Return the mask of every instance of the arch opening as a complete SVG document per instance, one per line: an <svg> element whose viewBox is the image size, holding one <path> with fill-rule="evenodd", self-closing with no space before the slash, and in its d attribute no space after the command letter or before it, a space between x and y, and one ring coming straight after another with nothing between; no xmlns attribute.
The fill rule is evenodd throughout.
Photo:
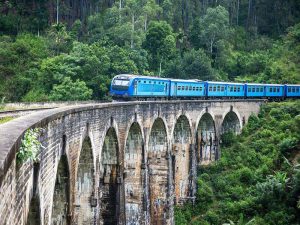
<svg viewBox="0 0 300 225"><path fill-rule="evenodd" d="M100 203L101 207L100 212L100 222L104 225L108 225L117 224L117 202L119 198L117 179L119 173L118 160L118 142L116 133L114 128L110 128L107 132L102 149L100 165L100 182L99 186L100 190Z"/></svg>
<svg viewBox="0 0 300 225"><path fill-rule="evenodd" d="M222 134L230 132L232 132L237 135L238 134L241 132L241 128L239 119L236 113L232 111L229 111L224 118L222 125L222 129L221 132Z"/></svg>
<svg viewBox="0 0 300 225"><path fill-rule="evenodd" d="M62 155L58 165L56 179L53 198L53 204L52 213L51 224L54 225L60 224L61 225L68 225L70 224L69 215L69 170L67 157L66 155Z"/></svg>
<svg viewBox="0 0 300 225"><path fill-rule="evenodd" d="M125 149L124 172L125 196L126 223L127 224L135 224L137 225L142 224L143 200L143 178L142 173L143 151L144 149L141 129L138 123L134 122L131 126L127 137Z"/></svg>
<svg viewBox="0 0 300 225"><path fill-rule="evenodd" d="M209 113L205 113L201 118L198 125L196 134L197 154L197 159L198 165L204 165L208 164L212 161L214 161L218 158L217 155L218 142L216 136L216 132L215 125L214 121L212 117Z"/></svg>
<svg viewBox="0 0 300 225"><path fill-rule="evenodd" d="M40 165L39 163L34 163L33 168L33 184L32 195L33 195L31 200L30 203L28 215L26 225L38 225L41 223L40 220L40 206L39 197L37 194L37 192L38 176Z"/></svg>
<svg viewBox="0 0 300 225"><path fill-rule="evenodd" d="M167 216L168 208L168 161L168 152L167 135L166 128L162 119L158 118L155 121L152 127L149 140L147 159L148 160L149 174L150 201L150 208L151 224L166 224L165 220Z"/></svg>
<svg viewBox="0 0 300 225"><path fill-rule="evenodd" d="M82 143L82 147L79 160L77 172L77 177L75 185L75 200L74 207L75 205L74 214L74 220L78 225L89 224L94 224L95 216L95 197L94 188L95 184L94 175L94 168L92 147L91 142L89 137L87 136Z"/></svg>
<svg viewBox="0 0 300 225"><path fill-rule="evenodd" d="M29 208L29 212L26 225L37 225L41 224L40 219L40 205L38 196L33 196L31 200L31 202Z"/></svg>
<svg viewBox="0 0 300 225"><path fill-rule="evenodd" d="M175 126L173 134L172 151L172 164L173 180L175 196L175 204L183 203L189 195L189 184L190 166L191 132L189 122L186 116L180 116L177 120Z"/></svg>

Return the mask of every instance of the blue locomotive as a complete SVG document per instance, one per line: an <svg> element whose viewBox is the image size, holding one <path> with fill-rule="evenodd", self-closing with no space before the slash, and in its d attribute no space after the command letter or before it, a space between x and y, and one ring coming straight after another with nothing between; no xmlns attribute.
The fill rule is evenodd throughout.
<svg viewBox="0 0 300 225"><path fill-rule="evenodd" d="M114 77L111 82L110 93L114 99L154 99L158 98L173 99L181 98L182 99L198 98L202 99L209 98L285 98L296 98L300 97L300 85L290 84L280 85L282 84L265 84L245 83L219 82L210 81L188 80L174 79L164 78L145 76L125 74L121 74Z"/></svg>

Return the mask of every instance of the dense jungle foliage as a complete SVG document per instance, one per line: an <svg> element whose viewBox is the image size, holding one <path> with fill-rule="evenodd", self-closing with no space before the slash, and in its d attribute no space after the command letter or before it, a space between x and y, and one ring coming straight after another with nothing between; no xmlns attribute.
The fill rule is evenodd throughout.
<svg viewBox="0 0 300 225"><path fill-rule="evenodd" d="M300 47L300 2L296 0L283 1L279 0L152 0L96 0L92 1L84 0L0 0L0 102L29 101L106 99L111 78L118 73L130 73L179 78L195 78L203 80L227 80L283 83L299 83Z"/></svg>
<svg viewBox="0 0 300 225"><path fill-rule="evenodd" d="M212 224L217 225L222 224L277 225L300 224L300 121L300 100L288 102L278 103L270 103L262 107L259 116L251 116L248 123L244 128L241 135L237 136L229 133L223 137L222 150L222 156L220 160L211 166L204 167L199 170L198 187L195 205L188 205L182 208L177 208L175 214L176 224L181 225L186 224L199 225Z"/></svg>

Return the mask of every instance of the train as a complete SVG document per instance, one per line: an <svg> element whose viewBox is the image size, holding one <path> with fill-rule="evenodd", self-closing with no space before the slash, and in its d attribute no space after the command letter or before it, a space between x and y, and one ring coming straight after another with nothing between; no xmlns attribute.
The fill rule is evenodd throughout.
<svg viewBox="0 0 300 225"><path fill-rule="evenodd" d="M112 80L110 87L110 94L114 100L140 100L173 99L202 99L225 98L258 98L275 99L298 98L300 97L300 85L294 84L269 84L247 83L240 83L213 81L204 81L193 79L186 80L180 79L176 79L155 77L129 74L121 74L115 76Z"/></svg>

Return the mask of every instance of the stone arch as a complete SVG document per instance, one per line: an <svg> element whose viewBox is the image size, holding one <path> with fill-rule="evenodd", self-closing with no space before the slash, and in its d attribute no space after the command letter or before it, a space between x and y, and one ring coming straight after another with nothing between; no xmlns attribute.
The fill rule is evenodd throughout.
<svg viewBox="0 0 300 225"><path fill-rule="evenodd" d="M232 110L231 109L225 116L223 120L221 130L221 134L223 134L231 131L232 132L236 134L239 134L241 131L241 122L237 113Z"/></svg>
<svg viewBox="0 0 300 225"><path fill-rule="evenodd" d="M169 189L168 174L169 170L168 165L169 154L168 149L168 145L167 130L165 124L161 118L157 118L154 122L151 129L148 146L147 162L149 169L149 182L150 202L150 206L151 224L166 224L167 213L169 209L168 204L168 193Z"/></svg>
<svg viewBox="0 0 300 225"><path fill-rule="evenodd" d="M144 185L142 171L145 167L143 163L144 161L144 145L141 127L136 121L130 127L126 140L125 148L124 161L124 173L125 195L125 202L126 220L126 224L142 224L143 202L143 183Z"/></svg>
<svg viewBox="0 0 300 225"><path fill-rule="evenodd" d="M119 174L118 156L119 146L116 132L114 128L110 127L107 132L104 141L101 154L100 169L100 181L99 185L100 193L100 203L101 207L100 212L100 216L101 224L106 225L117 224L117 203L119 200L119 195L120 195L117 181Z"/></svg>
<svg viewBox="0 0 300 225"><path fill-rule="evenodd" d="M69 212L69 199L70 195L69 191L70 181L69 171L68 160L66 155L61 155L60 161L59 161L57 169L55 186L54 190L53 199L53 204L52 211L51 224L54 225L60 224L61 225L69 225L70 223Z"/></svg>
<svg viewBox="0 0 300 225"><path fill-rule="evenodd" d="M200 119L197 127L196 134L197 161L198 165L205 164L207 164L212 161L217 159L217 152L218 144L214 119L210 113L207 112L202 115Z"/></svg>
<svg viewBox="0 0 300 225"><path fill-rule="evenodd" d="M85 136L84 140L83 140L81 149L78 163L76 181L75 185L74 208L74 219L75 223L79 225L88 224L94 224L95 216L95 207L97 206L96 201L95 194L94 189L95 191L94 164L93 153L91 141L89 136Z"/></svg>
<svg viewBox="0 0 300 225"><path fill-rule="evenodd" d="M190 148L192 136L189 122L187 116L181 115L176 121L173 133L172 144L172 166L174 190L176 199L176 203L179 203L183 201L188 197L189 193L189 188L190 162L191 164L190 156L191 156L190 152Z"/></svg>

